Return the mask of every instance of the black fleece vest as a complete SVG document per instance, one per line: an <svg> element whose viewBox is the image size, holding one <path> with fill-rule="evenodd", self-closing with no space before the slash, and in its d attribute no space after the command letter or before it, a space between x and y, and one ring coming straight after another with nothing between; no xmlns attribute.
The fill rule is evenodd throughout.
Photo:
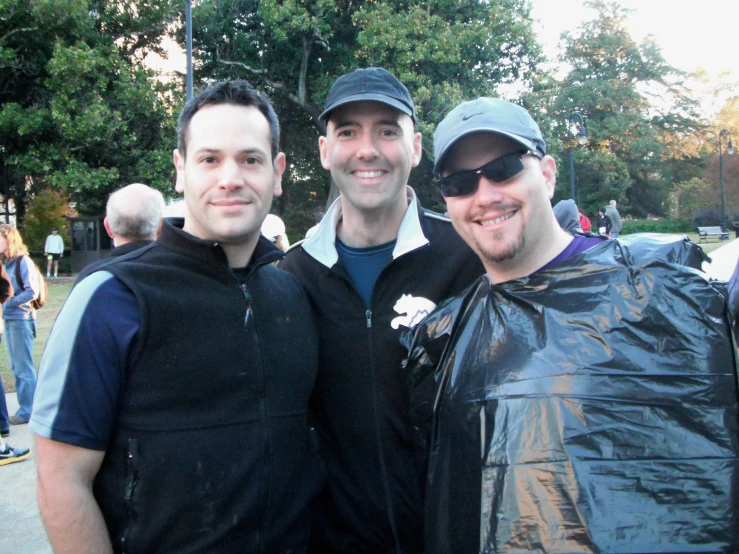
<svg viewBox="0 0 739 554"><path fill-rule="evenodd" d="M306 411L317 368L316 332L308 302L294 277L268 264L280 255L262 238L254 254L245 286L238 284L219 245L194 238L166 222L159 241L104 267L132 290L138 301L142 322L137 346L131 354L125 389L120 400L117 425L94 488L116 550L134 552L289 552L304 545L310 531L306 506L316 489L315 454L311 447Z"/></svg>

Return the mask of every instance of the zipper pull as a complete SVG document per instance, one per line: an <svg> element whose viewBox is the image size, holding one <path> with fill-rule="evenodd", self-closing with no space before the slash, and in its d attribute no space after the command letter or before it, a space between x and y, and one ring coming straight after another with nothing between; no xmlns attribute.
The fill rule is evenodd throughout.
<svg viewBox="0 0 739 554"><path fill-rule="evenodd" d="M367 328L372 328L372 314L371 310L366 310L365 317L366 315L366 324Z"/></svg>
<svg viewBox="0 0 739 554"><path fill-rule="evenodd" d="M246 310L244 322L244 326L248 325L249 318L252 312L252 300L248 291L245 285L240 285L240 287L244 296L246 304Z"/></svg>

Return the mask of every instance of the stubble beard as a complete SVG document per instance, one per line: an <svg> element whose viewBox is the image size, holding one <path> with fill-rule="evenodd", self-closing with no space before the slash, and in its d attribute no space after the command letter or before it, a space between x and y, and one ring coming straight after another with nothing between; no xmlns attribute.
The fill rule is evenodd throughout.
<svg viewBox="0 0 739 554"><path fill-rule="evenodd" d="M495 243L501 243L501 247L496 249L483 246L477 239L475 242L478 251L485 261L491 264L499 264L514 258L524 250L526 242L523 232L513 241L505 243L505 235L503 231L499 231L494 233L492 238Z"/></svg>

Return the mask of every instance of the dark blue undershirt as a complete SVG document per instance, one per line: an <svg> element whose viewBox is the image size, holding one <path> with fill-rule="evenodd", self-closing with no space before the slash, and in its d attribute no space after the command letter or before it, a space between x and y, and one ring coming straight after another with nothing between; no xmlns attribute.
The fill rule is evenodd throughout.
<svg viewBox="0 0 739 554"><path fill-rule="evenodd" d="M337 236L336 241L336 248L340 261L347 271L354 286L362 299L366 309L370 309L373 289L378 277L382 271L393 259L393 251L396 244L395 240L381 245L363 248L356 248L345 245Z"/></svg>
<svg viewBox="0 0 739 554"><path fill-rule="evenodd" d="M540 271L560 264L569 258L581 253L599 244L605 240L603 237L595 237L579 235L574 235L573 239L563 251L548 263L536 271Z"/></svg>

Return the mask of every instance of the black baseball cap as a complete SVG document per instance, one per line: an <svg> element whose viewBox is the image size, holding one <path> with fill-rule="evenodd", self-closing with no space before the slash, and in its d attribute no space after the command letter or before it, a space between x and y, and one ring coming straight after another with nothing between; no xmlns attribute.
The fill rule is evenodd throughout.
<svg viewBox="0 0 739 554"><path fill-rule="evenodd" d="M326 121L333 110L345 104L362 101L375 101L385 104L402 112L411 117L415 125L416 119L414 105L408 90L397 78L385 69L377 67L371 67L363 69L358 69L348 74L343 75L336 80L330 89L324 109L319 117L319 121Z"/></svg>
<svg viewBox="0 0 739 554"><path fill-rule="evenodd" d="M520 106L502 99L481 97L475 100L463 103L454 108L438 125L434 134L434 173L438 175L441 171L445 156L456 142L468 134L479 132L489 132L498 134L513 140L527 149L538 153L542 156L546 155L547 147L539 127L527 110Z"/></svg>

